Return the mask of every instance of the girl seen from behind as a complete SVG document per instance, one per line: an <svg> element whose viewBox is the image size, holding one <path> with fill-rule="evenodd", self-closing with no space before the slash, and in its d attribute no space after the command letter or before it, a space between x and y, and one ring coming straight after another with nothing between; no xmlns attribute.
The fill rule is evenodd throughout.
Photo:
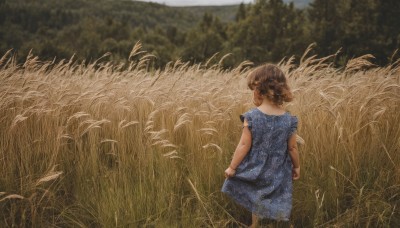
<svg viewBox="0 0 400 228"><path fill-rule="evenodd" d="M240 141L234 153L231 163L225 171L226 179L221 190L252 213L252 227L257 227L259 218L275 221L289 221L292 205L292 181L300 178L300 168L298 151L296 141L297 117L290 115L282 106L284 102L289 102L294 98L287 84L285 76L277 66L268 64L257 68L248 75L248 87L254 91L253 102L257 107L252 109L240 116L243 123L243 129Z"/></svg>

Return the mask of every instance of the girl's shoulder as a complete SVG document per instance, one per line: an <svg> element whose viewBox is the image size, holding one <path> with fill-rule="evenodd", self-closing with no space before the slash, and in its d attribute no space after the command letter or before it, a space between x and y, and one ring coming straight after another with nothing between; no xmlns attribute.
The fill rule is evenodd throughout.
<svg viewBox="0 0 400 228"><path fill-rule="evenodd" d="M284 117L297 119L297 116L293 115L288 111L286 111L282 114L278 114L278 115L264 113L264 112L257 108L253 108L248 111L242 114L241 116L245 116L243 117L250 116L248 117L252 116L257 117L255 116L266 117L275 117L273 118L280 117Z"/></svg>
<svg viewBox="0 0 400 228"><path fill-rule="evenodd" d="M287 119L289 123L290 126L293 127L297 127L298 122L298 118L297 116L292 114L288 111L286 112L287 116Z"/></svg>
<svg viewBox="0 0 400 228"><path fill-rule="evenodd" d="M280 115L273 115L267 114L263 112L257 108L253 108L240 115L240 120L243 122L245 118L248 121L250 121L261 118L263 119L270 120L275 120L288 121L293 124L297 124L298 120L297 116L296 115L292 115L289 111L285 111L285 113Z"/></svg>
<svg viewBox="0 0 400 228"><path fill-rule="evenodd" d="M250 119L250 121L254 118L256 113L258 109L256 108L252 108L254 109L251 109L244 113L240 115L240 120L243 122L245 118L248 122Z"/></svg>
<svg viewBox="0 0 400 228"><path fill-rule="evenodd" d="M297 116L292 114L289 112L287 112L288 115L292 122L293 121L298 122L298 117Z"/></svg>
<svg viewBox="0 0 400 228"><path fill-rule="evenodd" d="M289 135L293 134L295 131L296 133L296 131L298 127L298 120L297 116L293 115L292 116L289 112Z"/></svg>

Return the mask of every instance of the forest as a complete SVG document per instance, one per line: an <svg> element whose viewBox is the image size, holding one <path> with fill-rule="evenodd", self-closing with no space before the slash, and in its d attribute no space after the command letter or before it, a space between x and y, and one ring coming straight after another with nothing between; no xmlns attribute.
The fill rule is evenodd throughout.
<svg viewBox="0 0 400 228"><path fill-rule="evenodd" d="M234 67L246 60L258 64L264 62L276 62L285 57L295 56L297 60L310 44L315 43L313 54L325 56L339 52L335 64L342 67L351 58L371 53L375 58L374 63L380 65L390 64L396 56L395 51L399 48L400 38L400 2L395 0L315 0L307 7L298 7L293 3L280 0L256 0L252 4L218 7L169 7L161 4L118 0L61 0L57 1L43 0L0 0L0 55L12 49L19 61L23 61L30 51L44 60L55 60L68 59L74 55L77 60L95 61L107 53L111 53L107 60L117 62L125 62L135 43L141 41L144 50L155 56L154 68L164 67L168 62L179 59L193 63L205 62L216 53L219 58L228 54L223 63L223 67Z"/></svg>

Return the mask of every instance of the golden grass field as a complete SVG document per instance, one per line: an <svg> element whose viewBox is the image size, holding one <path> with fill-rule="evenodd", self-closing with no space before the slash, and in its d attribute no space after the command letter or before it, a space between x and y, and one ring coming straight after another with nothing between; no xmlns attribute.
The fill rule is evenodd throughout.
<svg viewBox="0 0 400 228"><path fill-rule="evenodd" d="M246 76L251 68L247 61L234 69L224 71L216 60L196 65L178 62L171 63L163 70L149 70L151 56L140 53L137 45L131 53L129 65L116 65L103 60L92 63L80 63L71 59L60 63L42 62L30 54L24 64L16 65L14 57L6 53L0 60L0 227L240 227L248 222L249 214L220 192L224 177L223 172L229 163L241 133L239 115L252 107L251 91L246 88ZM386 67L377 67L370 63L368 55L351 60L344 69L335 69L330 64L332 57L318 59L306 53L299 66L292 64L292 58L279 64L288 77L296 99L286 107L300 121L298 133L305 142L300 147L302 177L294 186L294 200L291 223L296 227L400 227L400 67L397 61Z"/></svg>

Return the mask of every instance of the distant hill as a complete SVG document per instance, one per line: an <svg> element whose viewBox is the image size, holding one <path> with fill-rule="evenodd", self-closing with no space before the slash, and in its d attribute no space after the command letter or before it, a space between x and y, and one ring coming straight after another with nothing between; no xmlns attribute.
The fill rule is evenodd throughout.
<svg viewBox="0 0 400 228"><path fill-rule="evenodd" d="M293 2L296 7L299 8L304 8L308 6L313 0L284 0L284 2L288 3Z"/></svg>
<svg viewBox="0 0 400 228"><path fill-rule="evenodd" d="M197 21L202 18L203 14L207 12L219 17L220 18L222 22L226 22L233 21L237 12L238 8L239 5L225 5L221 6L200 6L178 7L171 7L179 10L183 9L185 11L189 12ZM293 2L295 7L302 9L308 6L313 0L284 0L284 2L288 3Z"/></svg>
<svg viewBox="0 0 400 228"><path fill-rule="evenodd" d="M226 22L233 21L237 12L239 5L227 5L223 6L202 6L182 7L173 7L179 10L182 10L189 13L195 18L199 21L206 12L214 15L219 17L220 18L222 22Z"/></svg>

